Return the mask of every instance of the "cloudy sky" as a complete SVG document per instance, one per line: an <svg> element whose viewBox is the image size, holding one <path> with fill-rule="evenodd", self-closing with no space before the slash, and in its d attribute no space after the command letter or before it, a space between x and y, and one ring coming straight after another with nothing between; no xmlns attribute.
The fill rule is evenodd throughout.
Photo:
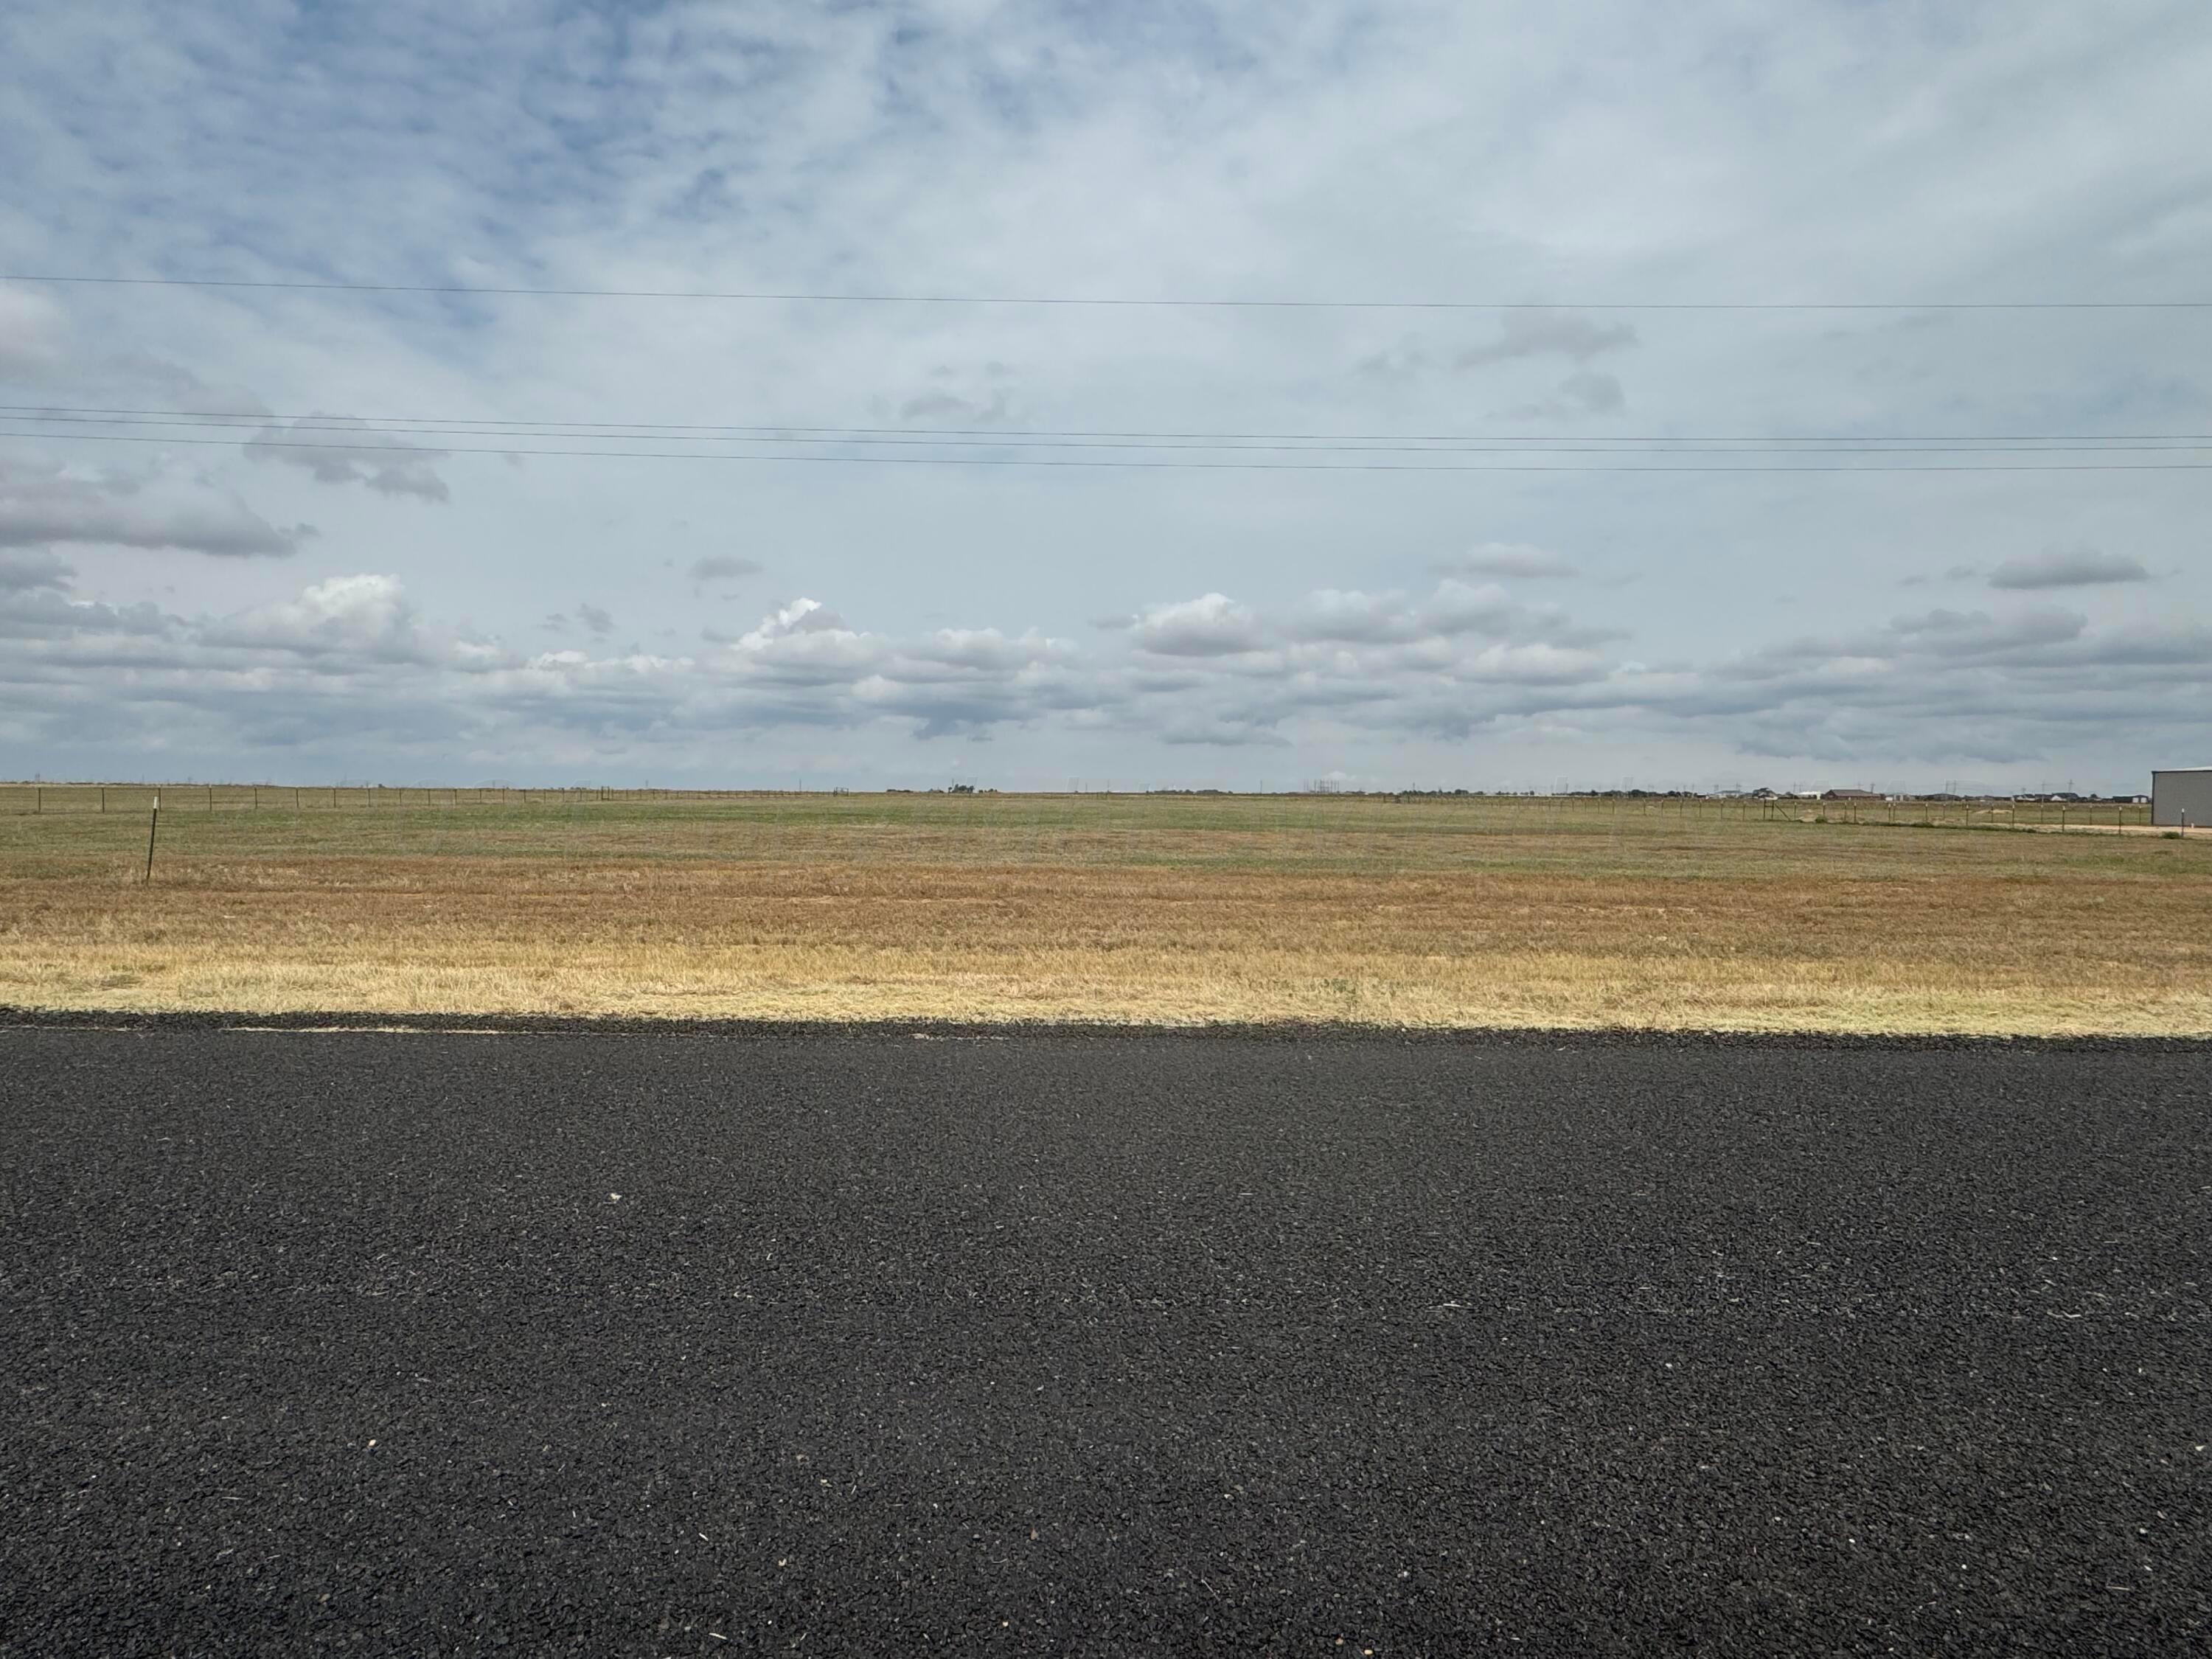
<svg viewBox="0 0 2212 1659"><path fill-rule="evenodd" d="M2198 0L1498 4L1310 0L484 4L15 1L0 31L0 775L422 781L1170 787L1756 785L2143 787L2148 767L2212 760L2212 12ZM272 286L127 285L61 277L205 279Z"/></svg>

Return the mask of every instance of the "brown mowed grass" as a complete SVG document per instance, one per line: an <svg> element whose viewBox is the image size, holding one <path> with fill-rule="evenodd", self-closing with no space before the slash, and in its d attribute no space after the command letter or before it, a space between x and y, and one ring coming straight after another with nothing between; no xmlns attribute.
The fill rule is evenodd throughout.
<svg viewBox="0 0 2212 1659"><path fill-rule="evenodd" d="M1884 1032L2212 1034L2212 842L1772 822L1723 812L1492 804L999 798L983 804L857 797L834 801L351 814L211 812L166 823L153 884L137 883L144 820L21 817L0 823L0 1004L54 1009L592 1014L869 1019L1365 1022L1419 1027L1541 1026Z"/></svg>

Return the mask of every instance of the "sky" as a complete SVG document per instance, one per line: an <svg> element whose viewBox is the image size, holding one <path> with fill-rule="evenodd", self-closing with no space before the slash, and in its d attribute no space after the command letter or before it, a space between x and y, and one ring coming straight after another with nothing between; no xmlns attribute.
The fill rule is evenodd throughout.
<svg viewBox="0 0 2212 1659"><path fill-rule="evenodd" d="M815 787L1810 787L2142 790L2152 767L2212 763L2212 10L2196 0L1364 4L1348 0L381 4L14 1L0 32L0 775L21 777Z"/></svg>

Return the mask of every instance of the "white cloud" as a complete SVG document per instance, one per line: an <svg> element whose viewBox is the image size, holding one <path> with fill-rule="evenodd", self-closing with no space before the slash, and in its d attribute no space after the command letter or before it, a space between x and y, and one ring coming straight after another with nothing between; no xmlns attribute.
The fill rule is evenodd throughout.
<svg viewBox="0 0 2212 1659"><path fill-rule="evenodd" d="M1194 599L1156 605L1141 611L1128 632L1139 649L1161 656L1195 658L1217 657L1260 650L1262 635L1256 614L1219 592L1210 592Z"/></svg>
<svg viewBox="0 0 2212 1659"><path fill-rule="evenodd" d="M305 656L336 656L374 661L413 661L422 655L414 610L397 580L388 575L368 574L333 578L308 586L296 599L252 609L204 627L198 635L205 644L283 651Z"/></svg>
<svg viewBox="0 0 2212 1659"><path fill-rule="evenodd" d="M1597 653L1539 641L1516 645L1495 644L1486 647L1459 668L1461 677L1477 681L1541 685L1580 683L1601 678L1606 669L1605 661Z"/></svg>
<svg viewBox="0 0 2212 1659"><path fill-rule="evenodd" d="M852 629L836 612L810 598L800 597L771 613L725 650L720 660L733 671L754 678L798 685L823 686L849 683L878 666L888 653L888 641Z"/></svg>
<svg viewBox="0 0 2212 1659"><path fill-rule="evenodd" d="M786 640L813 635L848 635L855 637L839 615L811 598L799 597L770 614L738 641L739 647L750 652L764 651Z"/></svg>
<svg viewBox="0 0 2212 1659"><path fill-rule="evenodd" d="M1479 633L1498 635L1528 630L1533 620L1532 613L1511 601L1504 590L1492 583L1474 586L1448 578L1439 584L1423 609L1429 631L1443 635Z"/></svg>
<svg viewBox="0 0 2212 1659"><path fill-rule="evenodd" d="M1401 641L1417 637L1422 630L1419 620L1401 593L1377 595L1324 588L1308 596L1299 613L1293 617L1289 629L1295 637L1311 640L1376 644Z"/></svg>
<svg viewBox="0 0 2212 1659"><path fill-rule="evenodd" d="M313 582L290 599L209 618L70 598L58 562L24 563L22 581L0 585L0 635L14 641L0 685L0 715L32 732L82 717L74 678L97 671L111 700L112 740L169 731L186 710L195 729L258 748L372 742L394 756L489 743L512 760L559 754L576 742L682 756L722 731L775 734L896 729L919 739L1036 730L1062 746L1088 733L1129 732L1170 751L1304 750L1334 732L1363 750L1546 726L1691 735L1719 723L1744 752L1857 760L1892 751L1925 762L2026 756L2085 719L2129 715L2162 729L2191 719L2212 674L2212 630L2190 627L2095 629L2076 612L2033 609L2002 615L1939 610L1907 616L1858 636L1796 640L1701 667L1617 667L1577 637L1591 630L1558 611L1514 606L1495 590L1464 589L1467 605L1500 607L1486 630L1437 631L1437 600L1322 589L1277 623L1214 596L1146 610L1176 641L1237 640L1238 649L1163 653L1132 639L1114 658L1092 662L1038 630L947 627L907 641L858 629L811 598L784 605L728 647L697 657L569 649L521 656L489 638L426 621L392 576L368 573Z"/></svg>
<svg viewBox="0 0 2212 1659"><path fill-rule="evenodd" d="M1011 638L994 628L939 629L913 653L918 659L963 669L1003 672L1066 660L1073 653L1065 642L1052 641L1034 629Z"/></svg>
<svg viewBox="0 0 2212 1659"><path fill-rule="evenodd" d="M303 525L284 529L269 523L233 493L179 472L130 473L89 471L0 457L0 547L76 544L190 550L221 556L283 556L294 553L310 530Z"/></svg>

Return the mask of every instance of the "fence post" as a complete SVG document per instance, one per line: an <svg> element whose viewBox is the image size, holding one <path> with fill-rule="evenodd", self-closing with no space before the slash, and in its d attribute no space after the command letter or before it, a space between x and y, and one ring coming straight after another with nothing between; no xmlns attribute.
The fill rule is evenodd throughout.
<svg viewBox="0 0 2212 1659"><path fill-rule="evenodd" d="M143 882L149 884L152 872L155 842L158 829L159 794L157 790L154 794L149 820L149 834Z"/></svg>

